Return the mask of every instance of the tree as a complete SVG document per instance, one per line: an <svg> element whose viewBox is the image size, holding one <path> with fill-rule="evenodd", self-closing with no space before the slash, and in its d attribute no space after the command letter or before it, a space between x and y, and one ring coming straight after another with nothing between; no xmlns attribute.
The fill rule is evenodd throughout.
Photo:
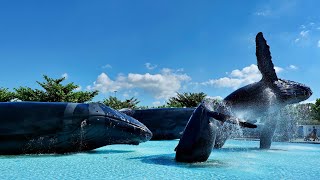
<svg viewBox="0 0 320 180"><path fill-rule="evenodd" d="M9 91L8 88L0 88L0 102L6 102L11 100L15 98L15 97L14 93Z"/></svg>
<svg viewBox="0 0 320 180"><path fill-rule="evenodd" d="M320 121L320 98L317 98L315 103L312 107L312 109L314 113L314 118L319 121Z"/></svg>
<svg viewBox="0 0 320 180"><path fill-rule="evenodd" d="M110 97L103 100L103 103L108 106L114 109L118 109L127 108L136 109L137 107L137 105L140 101L137 99L133 97L129 99L127 99L123 101L120 100L115 97L111 96Z"/></svg>
<svg viewBox="0 0 320 180"><path fill-rule="evenodd" d="M45 90L33 89L32 89L28 87L23 87L15 88L17 98L23 101L29 101L52 102L74 102L81 103L85 102L90 101L98 94L98 91L94 91L90 92L86 91L82 91L74 92L79 86L74 84L73 82L65 85L61 84L65 79L65 77L54 79L44 75L45 82L43 82L35 81Z"/></svg>
<svg viewBox="0 0 320 180"><path fill-rule="evenodd" d="M206 96L206 94L202 92L198 93L195 93L185 92L183 93L177 93L176 97L170 97L167 103L167 106L172 107L194 107L198 106L201 102Z"/></svg>

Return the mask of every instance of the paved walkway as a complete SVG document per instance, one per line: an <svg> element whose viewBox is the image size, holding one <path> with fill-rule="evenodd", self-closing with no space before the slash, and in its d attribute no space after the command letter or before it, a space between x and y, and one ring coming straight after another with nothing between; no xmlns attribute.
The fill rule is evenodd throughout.
<svg viewBox="0 0 320 180"><path fill-rule="evenodd" d="M302 138L298 138L296 139L291 140L288 142L295 143L303 143L316 144L320 144L320 141L319 140L313 141L314 140L308 141L304 141L304 139ZM254 141L260 141L260 139L254 138L232 138L235 140L239 140Z"/></svg>
<svg viewBox="0 0 320 180"><path fill-rule="evenodd" d="M308 141L304 141L304 139L302 138L298 138L293 140L292 140L289 142L296 143L303 143L316 144L320 144L320 141L319 140L313 141L314 140Z"/></svg>

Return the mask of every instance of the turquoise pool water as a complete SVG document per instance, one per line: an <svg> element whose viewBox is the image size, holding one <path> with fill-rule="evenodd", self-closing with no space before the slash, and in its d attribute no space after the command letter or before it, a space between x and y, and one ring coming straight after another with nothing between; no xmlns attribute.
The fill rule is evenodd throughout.
<svg viewBox="0 0 320 180"><path fill-rule="evenodd" d="M305 179L319 179L320 175L320 144L277 143L273 143L271 150L258 150L259 141L248 141L228 140L223 149L213 150L208 162L190 164L174 162L174 149L178 142L177 140L171 141L151 141L143 143L138 146L128 145L117 145L107 146L85 153L62 155L34 155L12 156L0 156L1 162L1 168L0 179Z"/></svg>

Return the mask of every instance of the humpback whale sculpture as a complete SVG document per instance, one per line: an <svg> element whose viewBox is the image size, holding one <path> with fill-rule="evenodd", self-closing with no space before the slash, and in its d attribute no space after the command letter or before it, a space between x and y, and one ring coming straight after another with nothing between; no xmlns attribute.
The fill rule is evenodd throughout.
<svg viewBox="0 0 320 180"><path fill-rule="evenodd" d="M187 123L195 108L156 108L152 109L139 109L135 110L131 109L124 109L118 110L138 120L145 125L150 129L153 135L151 140L169 140L182 138L181 137L184 129Z"/></svg>
<svg viewBox="0 0 320 180"><path fill-rule="evenodd" d="M267 114L273 113L286 105L300 102L309 98L313 94L310 88L302 84L292 81L280 79L277 76L271 58L269 47L261 32L259 32L256 37L256 52L258 69L259 69L262 75L262 79L258 82L247 85L233 92L224 99L225 103L230 107L235 116L247 119L256 119ZM266 149L270 148L273 135L276 127L277 121L269 117L264 126L260 134L260 148ZM216 141L215 147L222 147L230 133L230 131L222 131Z"/></svg>
<svg viewBox="0 0 320 180"><path fill-rule="evenodd" d="M112 144L138 144L149 140L153 135L147 127L135 119L112 109L102 104L97 103L87 104L82 103L24 102L8 102L6 103L0 103L0 120L1 124L0 131L0 154L24 154L47 153L60 153L86 151Z"/></svg>
<svg viewBox="0 0 320 180"><path fill-rule="evenodd" d="M271 58L269 47L261 32L256 35L256 52L258 68L262 75L262 79L258 82L247 85L233 92L223 100L231 109L235 116L251 120L255 120L264 115L275 112L280 108L288 104L298 103L307 99L313 94L310 88L302 84L292 81L280 79L277 76ZM158 139L167 139L168 137L177 138L181 137L180 128L177 127L181 127L188 122L188 118L191 114L194 108L176 108L164 109L160 108L158 109L134 110L124 112L140 120L151 130ZM265 125L262 133L261 134L261 148L266 148L270 147L271 140L277 120L269 120ZM217 148L222 147L224 143L227 139L231 132L224 127L220 125L216 140L215 147ZM179 115L184 114L185 116Z"/></svg>
<svg viewBox="0 0 320 180"><path fill-rule="evenodd" d="M207 160L210 155L215 142L216 135L218 128L219 121L223 122L227 122L235 124L238 124L243 127L256 128L256 125L248 123L237 118L230 116L225 110L228 108L225 108L223 103L214 104L209 100L202 102L194 111L187 124L183 133L182 137L179 142L175 150L176 154L175 159L180 162L202 162Z"/></svg>

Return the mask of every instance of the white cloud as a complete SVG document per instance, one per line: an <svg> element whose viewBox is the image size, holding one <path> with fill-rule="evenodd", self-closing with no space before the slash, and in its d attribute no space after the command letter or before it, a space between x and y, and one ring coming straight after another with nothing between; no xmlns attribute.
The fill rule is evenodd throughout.
<svg viewBox="0 0 320 180"><path fill-rule="evenodd" d="M113 67L109 64L107 64L103 66L100 68L106 69L107 68L111 68Z"/></svg>
<svg viewBox="0 0 320 180"><path fill-rule="evenodd" d="M297 66L293 65L289 65L288 69L293 70L297 70L299 68Z"/></svg>
<svg viewBox="0 0 320 180"><path fill-rule="evenodd" d="M177 91L181 88L183 83L192 80L187 74L180 74L174 73L174 71L167 68L163 68L160 74L150 74L148 73L144 74L140 74L130 73L127 75L120 75L114 80L110 79L106 73L102 73L98 76L96 81L90 86L86 87L91 90L91 89L98 90L103 93L124 90L136 89L140 89L158 99L162 98L166 99L175 95Z"/></svg>
<svg viewBox="0 0 320 180"><path fill-rule="evenodd" d="M125 98L129 98L138 96L140 94L138 92L129 90L130 91L126 91L123 93L123 97Z"/></svg>
<svg viewBox="0 0 320 180"><path fill-rule="evenodd" d="M124 94L123 92L123 97L125 98L129 98L129 93L125 92Z"/></svg>
<svg viewBox="0 0 320 180"><path fill-rule="evenodd" d="M277 3L273 3L268 1L265 2L260 4L257 8L258 8L256 12L254 14L258 16L269 17L280 17L286 15L290 15L296 12L296 10L298 7L296 2L294 1L277 1Z"/></svg>
<svg viewBox="0 0 320 180"><path fill-rule="evenodd" d="M307 27L305 25L301 25L300 28L305 29Z"/></svg>
<svg viewBox="0 0 320 180"><path fill-rule="evenodd" d="M309 30L304 30L300 32L300 36L303 37L307 37L309 34Z"/></svg>
<svg viewBox="0 0 320 180"><path fill-rule="evenodd" d="M275 66L274 68L276 73L279 73L283 71L283 68Z"/></svg>
<svg viewBox="0 0 320 180"><path fill-rule="evenodd" d="M211 99L216 99L220 100L224 99L220 96L206 96L206 98Z"/></svg>
<svg viewBox="0 0 320 180"><path fill-rule="evenodd" d="M158 65L153 65L150 63L145 63L146 68L150 70L152 70L156 68L157 66Z"/></svg>
<svg viewBox="0 0 320 180"><path fill-rule="evenodd" d="M82 87L80 85L79 87L74 90L76 91L81 91Z"/></svg>
<svg viewBox="0 0 320 180"><path fill-rule="evenodd" d="M298 38L295 39L296 44L297 43L301 41L302 40L304 40L308 38L309 36L309 34L310 30L302 30L299 34Z"/></svg>
<svg viewBox="0 0 320 180"><path fill-rule="evenodd" d="M159 101L154 101L156 102L152 102L152 105L155 107L161 106L163 104Z"/></svg>
<svg viewBox="0 0 320 180"><path fill-rule="evenodd" d="M263 17L270 16L271 15L271 11L269 10L265 10L261 11L255 12L255 15L260 16L265 16Z"/></svg>
<svg viewBox="0 0 320 180"><path fill-rule="evenodd" d="M68 74L66 73L64 73L60 76L66 79L68 79Z"/></svg>
<svg viewBox="0 0 320 180"><path fill-rule="evenodd" d="M87 86L87 89L92 90L92 89L101 91L102 93L118 91L120 89L125 88L129 88L130 86L130 84L126 83L125 79L127 78L122 75L118 75L117 79L115 81L110 79L108 75L104 73L101 73L97 78L97 79L93 84L93 86Z"/></svg>
<svg viewBox="0 0 320 180"><path fill-rule="evenodd" d="M317 48L318 46L320 49L320 39L317 44Z"/></svg>
<svg viewBox="0 0 320 180"><path fill-rule="evenodd" d="M189 81L191 78L185 74L180 75L171 73L172 72L164 72L166 73L152 75L148 73L144 74L131 74L133 73L128 74L128 79L127 77L128 82L134 86L134 87L141 88L148 93L154 95L156 99L163 98L168 98L175 95L175 94L181 87L181 82L185 81Z"/></svg>
<svg viewBox="0 0 320 180"><path fill-rule="evenodd" d="M316 100L308 100L310 99L303 101L298 104L304 104L311 103L315 104L316 102Z"/></svg>
<svg viewBox="0 0 320 180"><path fill-rule="evenodd" d="M161 71L161 73L165 74L169 74L172 73L173 70L168 68L163 68Z"/></svg>
<svg viewBox="0 0 320 180"><path fill-rule="evenodd" d="M303 30L299 32L295 38L294 42L300 45L305 46L311 46L315 44L315 42L317 46L320 47L320 45L318 41L315 38L319 36L319 32L320 28L317 22L309 22L299 26L299 28Z"/></svg>
<svg viewBox="0 0 320 180"><path fill-rule="evenodd" d="M241 70L237 69L232 71L228 77L224 77L217 79L213 79L200 83L203 85L208 85L218 87L224 87L236 89L242 86L259 81L260 79L261 81L261 74L257 66L257 65L252 64L252 65L246 67ZM275 67L275 70L277 73L282 71L284 69L280 67Z"/></svg>

